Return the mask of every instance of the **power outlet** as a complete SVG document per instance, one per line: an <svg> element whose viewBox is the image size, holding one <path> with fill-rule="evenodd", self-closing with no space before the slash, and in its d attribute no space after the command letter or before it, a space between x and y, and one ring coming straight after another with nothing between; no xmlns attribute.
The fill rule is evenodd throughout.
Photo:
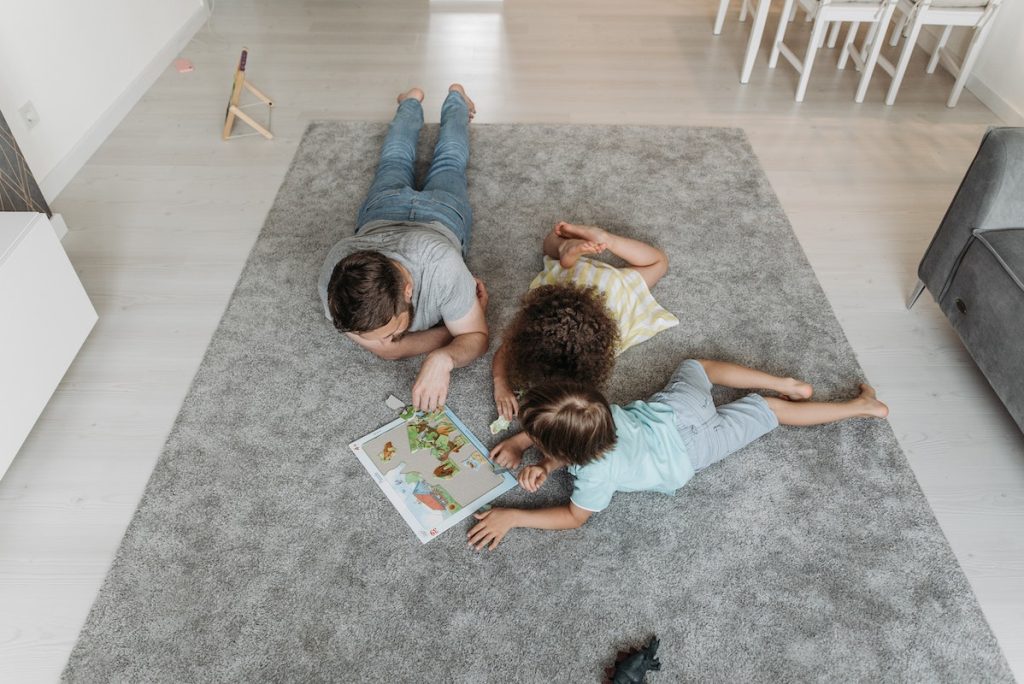
<svg viewBox="0 0 1024 684"><path fill-rule="evenodd" d="M19 111L28 129L32 129L41 121L38 113L31 101L28 101L18 109Z"/></svg>

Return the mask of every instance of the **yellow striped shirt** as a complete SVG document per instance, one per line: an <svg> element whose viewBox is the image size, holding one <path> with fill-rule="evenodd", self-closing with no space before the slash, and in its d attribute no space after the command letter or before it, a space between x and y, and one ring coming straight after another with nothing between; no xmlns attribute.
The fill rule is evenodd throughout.
<svg viewBox="0 0 1024 684"><path fill-rule="evenodd" d="M585 287L593 286L604 295L607 306L618 323L620 336L618 354L633 346L651 338L661 331L679 325L679 320L657 303L640 274L632 268L621 269L591 258L581 257L571 269L564 269L557 260L544 256L544 270L534 278L530 285L530 290L543 285L562 284L573 284Z"/></svg>

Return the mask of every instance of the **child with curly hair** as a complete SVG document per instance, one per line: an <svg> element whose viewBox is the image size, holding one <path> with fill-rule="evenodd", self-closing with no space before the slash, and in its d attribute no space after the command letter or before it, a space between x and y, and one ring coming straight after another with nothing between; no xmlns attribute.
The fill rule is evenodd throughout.
<svg viewBox="0 0 1024 684"><path fill-rule="evenodd" d="M852 400L828 403L808 401L814 392L810 384L791 378L779 377L731 363L705 360L687 360L681 364L666 387L646 401L636 401L624 406L609 405L603 394L588 384L562 380L534 386L523 395L521 411L522 432L498 444L490 455L502 467L519 467L523 452L532 445L543 455L539 463L523 468L518 477L521 487L534 493L553 470L564 467L575 477L574 489L568 505L530 510L495 508L474 515L479 521L468 533L469 544L478 550L487 547L494 549L511 528L568 529L580 527L592 514L607 508L615 492L655 491L672 494L695 474L783 424L794 426L819 425L852 418L887 418L888 410L869 385L861 384L859 395ZM735 388L763 388L776 392L779 396L750 395L716 408L711 395L712 384Z"/></svg>
<svg viewBox="0 0 1024 684"><path fill-rule="evenodd" d="M559 222L544 240L544 269L532 282L520 309L506 330L493 362L494 397L498 412L503 419L510 420L519 413L515 390L553 379L585 379L599 388L610 376L616 356L626 349L678 324L678 319L659 305L649 291L668 271L668 258L664 252L641 241L614 234L598 227ZM607 251L628 263L626 268L618 268L587 256L599 254Z"/></svg>

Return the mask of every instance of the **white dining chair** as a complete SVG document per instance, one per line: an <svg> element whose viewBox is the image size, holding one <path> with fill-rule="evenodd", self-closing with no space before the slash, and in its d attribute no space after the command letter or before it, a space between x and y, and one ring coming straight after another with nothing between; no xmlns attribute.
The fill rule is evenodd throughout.
<svg viewBox="0 0 1024 684"><path fill-rule="evenodd" d="M720 0L719 7L717 12L713 30L713 35L718 35L721 33L726 15L728 11L730 0ZM741 0L740 9L739 21L744 22L748 14L753 14L753 10L750 0Z"/></svg>
<svg viewBox="0 0 1024 684"><path fill-rule="evenodd" d="M895 66L882 56L878 63L892 78L885 102L888 106L894 103L922 27L926 25L945 26L927 67L927 73L934 73L940 59L956 79L947 102L947 107L955 107L990 31L1001 4L1001 0L899 0L897 9L901 16L896 25L890 44L896 46L902 35L905 42ZM956 25L972 28L973 35L962 60L959 64L945 47L952 30Z"/></svg>
<svg viewBox="0 0 1024 684"><path fill-rule="evenodd" d="M760 44L767 21L771 0L756 0L756 6L753 0L741 0L740 15L739 19L742 23L749 13L753 19L742 66L740 82L744 84L749 82L750 76L760 48ZM713 31L715 35L720 35L731 0L720 0L719 6L716 16ZM797 8L794 6L788 21L794 21Z"/></svg>
<svg viewBox="0 0 1024 684"><path fill-rule="evenodd" d="M863 72L854 100L862 103L874 67L878 60L885 33L896 6L897 0L786 0L781 16L787 17L796 1L813 19L813 25L805 54L802 60L783 42L788 22L780 21L773 46L769 63L770 68L776 67L780 53L796 70L800 76L795 98L797 102L803 102L817 49L823 46L829 25L833 27L829 42L834 46L833 38L838 36L838 24L842 22L852 22L837 66L843 69L848 56L852 56ZM850 48L861 24L871 24L863 52Z"/></svg>

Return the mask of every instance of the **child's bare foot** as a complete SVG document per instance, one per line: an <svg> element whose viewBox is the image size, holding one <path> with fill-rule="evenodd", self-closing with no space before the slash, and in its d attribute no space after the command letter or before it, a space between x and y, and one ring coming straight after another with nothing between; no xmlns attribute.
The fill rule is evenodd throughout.
<svg viewBox="0 0 1024 684"><path fill-rule="evenodd" d="M559 262L563 268L572 268L577 262L581 255L586 254L597 254L602 252L606 249L606 245L587 240L575 239L566 239L558 246L559 256Z"/></svg>
<svg viewBox="0 0 1024 684"><path fill-rule="evenodd" d="M471 120L475 117L476 111L475 104L467 95L463 86L457 83L452 83L449 88L449 92L457 92L460 94L467 105L469 112L469 119Z"/></svg>
<svg viewBox="0 0 1024 684"><path fill-rule="evenodd" d="M603 229L597 227L572 224L565 221L557 223L554 229L557 235L565 239L570 239L574 238L595 243L607 245L609 241L610 234Z"/></svg>
<svg viewBox="0 0 1024 684"><path fill-rule="evenodd" d="M800 401L809 399L813 394L813 386L807 383L793 378L785 378L778 387L774 388L783 398L795 401Z"/></svg>
<svg viewBox="0 0 1024 684"><path fill-rule="evenodd" d="M875 390L869 384L860 384L861 393L855 401L860 405L862 417L875 417L884 419L888 416L889 412L887 405L877 399Z"/></svg>
<svg viewBox="0 0 1024 684"><path fill-rule="evenodd" d="M397 102L400 103L406 99L412 98L422 103L424 99L425 95L424 91L417 87L413 87L397 96Z"/></svg>

